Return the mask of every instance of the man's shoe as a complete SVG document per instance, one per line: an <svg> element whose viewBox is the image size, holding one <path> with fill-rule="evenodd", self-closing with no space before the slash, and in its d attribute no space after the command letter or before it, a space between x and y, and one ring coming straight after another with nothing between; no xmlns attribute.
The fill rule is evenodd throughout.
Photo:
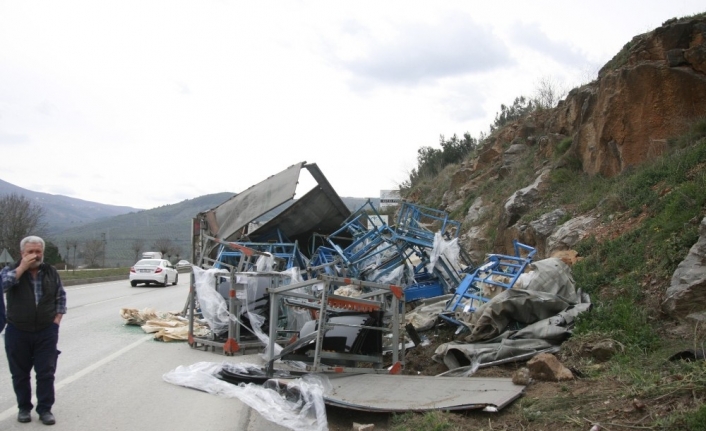
<svg viewBox="0 0 706 431"><path fill-rule="evenodd" d="M31 416L30 411L22 410L20 410L17 417L18 422L25 423L30 422L31 420Z"/></svg>
<svg viewBox="0 0 706 431"><path fill-rule="evenodd" d="M52 425L56 423L54 415L50 412L45 412L40 414L40 418L41 422L45 425Z"/></svg>

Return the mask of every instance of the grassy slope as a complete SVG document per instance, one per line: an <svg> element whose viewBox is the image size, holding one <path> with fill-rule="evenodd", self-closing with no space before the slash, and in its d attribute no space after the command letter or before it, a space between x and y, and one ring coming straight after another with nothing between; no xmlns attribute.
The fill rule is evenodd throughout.
<svg viewBox="0 0 706 431"><path fill-rule="evenodd" d="M702 346L706 338L706 332L698 327L675 329L675 322L660 313L659 304L674 271L698 237L698 226L706 211L706 119L694 124L683 136L670 140L671 150L661 158L611 179L587 176L568 167L553 172L551 191L542 203L542 210L526 218L530 221L560 205L574 216L588 212L600 216L604 225L613 227L608 234L590 236L575 247L584 259L572 267L577 286L590 294L594 305L592 312L580 319L573 338L563 346L560 358L584 377L569 384L553 384L553 390L541 391L542 384L528 387L527 396L493 417L468 415L461 420L449 413L405 416L394 420L394 429L588 429L587 424L595 422L611 423L616 430L622 428L699 430L706 429L706 409L701 402L706 396L706 367L701 364L667 361L670 355L680 350ZM581 352L602 338L615 340L622 350L607 363L598 364ZM515 180L508 178L485 188L481 194L484 200L502 202L501 193Z"/></svg>

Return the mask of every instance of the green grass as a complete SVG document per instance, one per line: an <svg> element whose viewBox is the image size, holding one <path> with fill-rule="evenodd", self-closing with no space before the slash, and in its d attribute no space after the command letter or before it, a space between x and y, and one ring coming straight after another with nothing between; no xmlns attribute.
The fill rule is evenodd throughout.
<svg viewBox="0 0 706 431"><path fill-rule="evenodd" d="M127 278L130 270L129 268L109 268L105 269L79 270L58 271L62 280L80 280L93 278L108 277L123 275Z"/></svg>
<svg viewBox="0 0 706 431"><path fill-rule="evenodd" d="M461 429L451 423L446 413L439 411L432 411L424 413L407 413L400 415L393 415L391 431L406 431L412 429L419 431L455 431Z"/></svg>
<svg viewBox="0 0 706 431"><path fill-rule="evenodd" d="M591 312L579 316L571 341L613 339L621 348L607 364L594 368L590 358L580 357L587 366L584 378L603 383L618 397L625 400L641 399L649 406L669 402L671 406L645 423L645 429L664 430L680 429L688 431L706 429L706 408L699 400L706 399L706 365L702 360L692 363L667 360L671 354L687 348L702 348L706 341L706 330L695 331L692 340L675 340L664 336L659 309L661 298L674 272L699 237L698 226L706 212L706 118L693 124L682 136L669 140L669 150L660 158L629 169L614 178L586 175L569 163L564 163L550 175L549 192L544 194L542 202L521 218L527 224L553 208L564 207L570 216L591 213L599 216L604 223L625 222L624 230L618 236L597 238L590 235L573 247L583 259L571 267L576 285L590 295L593 305ZM534 179L535 165L529 156L510 176L486 183L473 192L473 197L482 196L485 203L495 205L479 223L487 223L491 244L497 235L502 206L512 191L522 188ZM518 407L525 424L543 424L557 420L577 426L583 422L571 417L572 406L576 411L584 402L602 406L603 399L575 399L576 405L559 406L563 397L548 399L521 399ZM454 429L443 413L402 416L396 430L407 429L436 430ZM693 400L684 407L679 407L684 399ZM466 209L472 199L469 195L463 205Z"/></svg>
<svg viewBox="0 0 706 431"><path fill-rule="evenodd" d="M560 156L564 154L571 146L574 140L570 137L566 137L558 143L557 143L555 155Z"/></svg>

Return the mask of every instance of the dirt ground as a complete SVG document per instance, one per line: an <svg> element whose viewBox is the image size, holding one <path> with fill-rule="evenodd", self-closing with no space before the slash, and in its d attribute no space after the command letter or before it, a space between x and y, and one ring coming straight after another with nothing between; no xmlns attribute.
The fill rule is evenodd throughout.
<svg viewBox="0 0 706 431"><path fill-rule="evenodd" d="M580 350L582 346L572 345L569 339L557 356L573 373L576 379L566 382L549 382L533 381L526 387L523 395L499 412L491 413L470 410L455 412L444 412L440 414L446 425L434 427L426 423L422 429L491 431L562 430L588 430L599 423L601 430L638 429L663 429L653 427L654 423L671 412L697 408L702 402L702 394L693 393L688 395L676 393L651 399L637 399L629 395L631 389L623 382L602 378L589 378L590 374L597 374L605 364L581 362L579 356L571 353ZM455 328L446 326L420 334L431 341L427 346L409 349L405 357L405 374L436 375L448 370L446 366L435 362L431 359L434 352L439 345L453 340ZM375 424L375 430L414 429L423 421L407 420L404 425L395 427L393 414L373 413L327 407L329 427L331 431L351 430L354 422L362 424ZM474 376L511 378L518 369L527 365L523 362L479 369ZM667 376L665 383L672 379L679 379L679 376Z"/></svg>

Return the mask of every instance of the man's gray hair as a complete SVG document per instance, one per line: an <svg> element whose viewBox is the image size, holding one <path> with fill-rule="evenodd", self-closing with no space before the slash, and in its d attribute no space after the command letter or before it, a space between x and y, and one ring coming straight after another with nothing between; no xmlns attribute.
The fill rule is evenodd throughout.
<svg viewBox="0 0 706 431"><path fill-rule="evenodd" d="M45 248L45 242L41 237L35 236L28 236L24 238L23 238L20 243L20 251L24 251L25 245L30 243L37 244L35 243L41 244L43 252Z"/></svg>

